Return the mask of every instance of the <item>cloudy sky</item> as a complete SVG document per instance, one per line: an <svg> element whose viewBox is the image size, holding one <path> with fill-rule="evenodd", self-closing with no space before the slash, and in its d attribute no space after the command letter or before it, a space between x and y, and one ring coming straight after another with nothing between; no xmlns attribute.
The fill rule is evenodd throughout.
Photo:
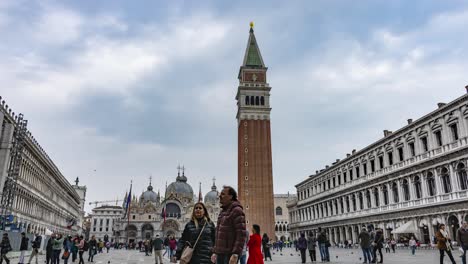
<svg viewBox="0 0 468 264"><path fill-rule="evenodd" d="M208 191L214 176L219 184L237 185L237 131L235 95L238 83L237 75L245 51L250 21L255 21L255 33L265 62L269 68L269 82L271 86L273 163L275 193L295 192L294 185L354 149L360 149L381 138L383 129L395 130L403 126L408 118L416 119L435 109L438 102L448 102L464 94L468 79L468 3L464 1L267 1L253 3L248 1L40 1L0 0L0 94L15 111L24 113L31 131L69 181L78 177L88 188L87 201L122 198L132 178L137 194L145 189L152 174L155 190L163 192L165 183L175 181L177 164L184 164L189 181L198 192L198 182L202 183L203 194Z"/></svg>

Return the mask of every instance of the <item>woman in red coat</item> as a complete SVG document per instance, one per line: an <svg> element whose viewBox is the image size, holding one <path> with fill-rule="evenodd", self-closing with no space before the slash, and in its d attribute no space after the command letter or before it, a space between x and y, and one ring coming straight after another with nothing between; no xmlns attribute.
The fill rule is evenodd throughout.
<svg viewBox="0 0 468 264"><path fill-rule="evenodd" d="M262 243L262 239L260 235L260 229L259 225L253 224L252 234L247 245L249 254L247 264L264 264L263 257L261 250Z"/></svg>

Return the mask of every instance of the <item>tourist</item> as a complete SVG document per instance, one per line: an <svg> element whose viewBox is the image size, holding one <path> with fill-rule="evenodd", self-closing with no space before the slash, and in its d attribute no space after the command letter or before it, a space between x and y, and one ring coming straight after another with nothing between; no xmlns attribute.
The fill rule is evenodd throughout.
<svg viewBox="0 0 468 264"><path fill-rule="evenodd" d="M323 262L330 261L329 252L328 247L330 246L330 242L329 242L326 234L325 231L321 231L317 239L321 256L321 261Z"/></svg>
<svg viewBox="0 0 468 264"><path fill-rule="evenodd" d="M246 230L246 238L247 238L244 244L244 245L241 256L240 256L239 260L239 264L246 264L247 254L247 246L249 239L249 235L250 237L248 230Z"/></svg>
<svg viewBox="0 0 468 264"><path fill-rule="evenodd" d="M36 234L35 238L32 242L31 240L32 247L32 251L30 256L29 259L28 263L31 263L32 260L35 256L36 264L38 263L38 257L39 249L41 244L42 238L39 234Z"/></svg>
<svg viewBox="0 0 468 264"><path fill-rule="evenodd" d="M415 252L417 245L417 243L414 237L415 236L411 236L411 239L409 241L409 246L411 250L413 256L414 254L415 256Z"/></svg>
<svg viewBox="0 0 468 264"><path fill-rule="evenodd" d="M144 242L143 247L144 245L145 256L149 256L149 250L150 242L147 238Z"/></svg>
<svg viewBox="0 0 468 264"><path fill-rule="evenodd" d="M362 263L371 263L372 259L371 254L371 243L372 243L370 235L367 231L365 227L363 227L358 237L360 241L360 245L363 253L364 258L364 262Z"/></svg>
<svg viewBox="0 0 468 264"><path fill-rule="evenodd" d="M176 259L180 259L184 248L187 246L193 247L193 254L190 263L211 264L211 255L215 240L215 236L216 232L214 224L210 219L208 211L202 202L197 202L194 206L192 213L191 220L186 224L181 237L178 242L177 247L177 251L174 257Z"/></svg>
<svg viewBox="0 0 468 264"><path fill-rule="evenodd" d="M177 241L174 236L171 236L169 240L169 259L171 259L175 256L175 252L177 248Z"/></svg>
<svg viewBox="0 0 468 264"><path fill-rule="evenodd" d="M52 256L52 264L59 264L60 262L60 254L63 246L64 238L61 234L58 234L52 242L53 255ZM37 261L37 257L36 255L36 259ZM31 255L30 260L32 257ZM27 262L30 263L30 262L31 261ZM37 262L35 263L37 264Z"/></svg>
<svg viewBox="0 0 468 264"><path fill-rule="evenodd" d="M384 243L385 252L388 253L392 252L390 250L390 239L387 238L387 239Z"/></svg>
<svg viewBox="0 0 468 264"><path fill-rule="evenodd" d="M247 262L247 264L264 264L263 257L261 250L262 242L262 238L260 235L260 226L255 224L252 227L252 235L250 236L248 244L247 244L249 255Z"/></svg>
<svg viewBox="0 0 468 264"><path fill-rule="evenodd" d="M72 240L71 248L72 262L75 262L76 258L77 260L78 250L78 244L80 243L80 239L79 239L78 235L75 235L75 236Z"/></svg>
<svg viewBox="0 0 468 264"><path fill-rule="evenodd" d="M163 259L162 252L164 245L164 241L160 238L159 234L157 234L155 239L152 241L152 245L154 250L155 260L155 264L161 264L163 263Z"/></svg>
<svg viewBox="0 0 468 264"><path fill-rule="evenodd" d="M25 253L28 248L28 245L29 239L26 237L24 232L22 232L21 235L20 253L19 260L19 264L24 264L24 257Z"/></svg>
<svg viewBox="0 0 468 264"><path fill-rule="evenodd" d="M310 255L311 262L315 262L316 260L316 247L317 241L315 237L316 236L313 236L312 232L309 232L308 237L307 246L309 253L309 257Z"/></svg>
<svg viewBox="0 0 468 264"><path fill-rule="evenodd" d="M380 228L376 230L375 236L373 244L373 258L372 263L377 263L377 251L379 252L380 260L378 263L383 263L383 256L382 251L384 238L383 237L383 232Z"/></svg>
<svg viewBox="0 0 468 264"><path fill-rule="evenodd" d="M237 263L239 256L242 252L243 246L246 239L246 229L245 216L242 205L240 203L237 198L237 192L231 186L225 186L219 196L221 206L222 210L218 217L216 233L216 240L211 259L213 263L222 264L233 264Z"/></svg>
<svg viewBox="0 0 468 264"><path fill-rule="evenodd" d="M94 255L96 254L97 246L97 242L95 236L93 235L89 241L88 250L88 254L89 254L88 258L88 262L93 262Z"/></svg>
<svg viewBox="0 0 468 264"><path fill-rule="evenodd" d="M169 258L170 253L168 252L170 252L169 245L170 235L167 235L165 239L164 240L164 245L165 251L163 255L163 257L167 254Z"/></svg>
<svg viewBox="0 0 468 264"><path fill-rule="evenodd" d="M297 246L300 252L300 256L301 256L302 263L306 263L306 251L308 247L307 245L307 241L304 233L301 233L299 240L298 238Z"/></svg>
<svg viewBox="0 0 468 264"><path fill-rule="evenodd" d="M457 240L458 244L461 248L463 251L463 255L461 256L463 264L466 264L466 252L468 248L468 224L465 220L462 224L462 225L457 232Z"/></svg>
<svg viewBox="0 0 468 264"><path fill-rule="evenodd" d="M78 242L77 245L79 259L79 263L77 264L84 264L83 254L86 250L85 245L86 242L83 236L80 236L76 241Z"/></svg>
<svg viewBox="0 0 468 264"><path fill-rule="evenodd" d="M46 264L50 264L52 259L53 253L52 243L55 238L55 234L52 234L50 238L48 239L46 247Z"/></svg>
<svg viewBox="0 0 468 264"><path fill-rule="evenodd" d="M448 255L452 263L452 264L456 263L451 252L452 250L451 240L448 233L445 229L446 228L444 224L440 224L439 229L440 230L436 233L437 245L438 250L439 248L440 256L440 264L442 264L445 262L443 261L445 253Z"/></svg>
<svg viewBox="0 0 468 264"><path fill-rule="evenodd" d="M262 239L262 247L264 255L265 262L266 261L268 257L272 262L271 251L270 252L271 248L270 240L267 234L265 233L264 232Z"/></svg>
<svg viewBox="0 0 468 264"><path fill-rule="evenodd" d="M397 244L396 240L392 237L391 241L390 242L391 248L394 254L395 252L396 254L396 244Z"/></svg>
<svg viewBox="0 0 468 264"><path fill-rule="evenodd" d="M67 236L69 237L65 237L64 240L63 245L64 251L62 255L62 259L64 260L64 264L67 264L70 255L71 247L71 236Z"/></svg>

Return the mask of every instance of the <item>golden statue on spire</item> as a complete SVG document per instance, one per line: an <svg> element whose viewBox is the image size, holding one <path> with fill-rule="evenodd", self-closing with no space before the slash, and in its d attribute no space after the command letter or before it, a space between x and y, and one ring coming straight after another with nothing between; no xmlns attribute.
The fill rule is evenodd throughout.
<svg viewBox="0 0 468 264"><path fill-rule="evenodd" d="M252 20L250 23L250 28L253 28L254 26L254 22Z"/></svg>

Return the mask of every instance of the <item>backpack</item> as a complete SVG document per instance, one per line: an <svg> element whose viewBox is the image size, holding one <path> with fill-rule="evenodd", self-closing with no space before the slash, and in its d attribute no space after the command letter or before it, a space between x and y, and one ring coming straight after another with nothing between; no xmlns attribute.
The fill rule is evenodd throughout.
<svg viewBox="0 0 468 264"><path fill-rule="evenodd" d="M88 251L89 249L89 242L87 241L85 241L83 248L84 251Z"/></svg>

